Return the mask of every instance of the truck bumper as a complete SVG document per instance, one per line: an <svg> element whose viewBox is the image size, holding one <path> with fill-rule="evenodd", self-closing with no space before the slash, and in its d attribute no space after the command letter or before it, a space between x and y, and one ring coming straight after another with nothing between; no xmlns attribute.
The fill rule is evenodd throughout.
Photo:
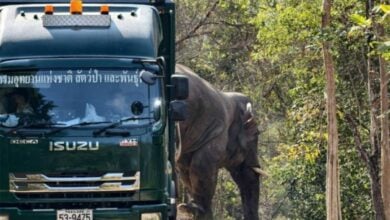
<svg viewBox="0 0 390 220"><path fill-rule="evenodd" d="M142 220L142 214L153 213L161 213L157 216L161 216L160 220L164 220L168 219L167 211L169 207L165 204L159 204L157 205L152 205L132 206L131 208L111 209L93 209L93 220ZM3 220L4 216L8 216L8 220L57 220L56 214L56 210L52 209L47 209L37 210L39 209L31 210L23 210L16 208L0 208L0 220ZM160 219L158 218L150 218L150 216L147 218L143 218L148 220L153 219Z"/></svg>

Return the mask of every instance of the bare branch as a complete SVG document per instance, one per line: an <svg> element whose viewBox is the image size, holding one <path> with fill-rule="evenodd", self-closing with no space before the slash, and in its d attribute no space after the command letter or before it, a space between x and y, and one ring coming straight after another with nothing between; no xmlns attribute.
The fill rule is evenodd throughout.
<svg viewBox="0 0 390 220"><path fill-rule="evenodd" d="M364 162L365 162L367 167L370 167L370 159L368 153L364 148L361 139L360 134L358 130L356 121L355 121L351 115L347 114L346 117L348 124L349 124L353 134L355 145L355 146Z"/></svg>
<svg viewBox="0 0 390 220"><path fill-rule="evenodd" d="M203 26L204 26L211 15L215 10L219 2L219 0L216 0L212 6L207 12L203 18L198 22L198 24L193 27L186 35L179 39L175 42L177 46L178 45L181 44L185 41L189 39L194 37L197 31Z"/></svg>

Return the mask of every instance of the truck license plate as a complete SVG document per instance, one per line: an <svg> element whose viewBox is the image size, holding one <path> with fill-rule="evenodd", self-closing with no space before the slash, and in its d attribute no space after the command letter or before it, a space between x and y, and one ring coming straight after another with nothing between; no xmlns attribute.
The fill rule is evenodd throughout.
<svg viewBox="0 0 390 220"><path fill-rule="evenodd" d="M67 210L57 210L57 220L93 220L93 211L90 209L71 209Z"/></svg>

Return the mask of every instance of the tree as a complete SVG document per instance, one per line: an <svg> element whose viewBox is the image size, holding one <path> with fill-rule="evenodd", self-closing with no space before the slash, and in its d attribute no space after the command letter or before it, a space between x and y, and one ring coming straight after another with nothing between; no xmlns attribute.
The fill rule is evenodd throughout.
<svg viewBox="0 0 390 220"><path fill-rule="evenodd" d="M374 209L375 209L376 219L390 219L390 167L389 144L388 103L388 75L386 70L387 66L382 49L384 44L385 31L384 24L389 13L387 5L381 5L378 7L374 7L374 0L366 0L366 18L356 14L351 17L354 22L360 26L352 28L353 31L362 29L367 36L367 92L369 104L370 125L369 128L369 140L371 153L368 153L362 142L361 134L358 130L356 121L349 116L348 120L351 125L355 139L356 147L369 170ZM383 17L378 16L382 8L385 14Z"/></svg>
<svg viewBox="0 0 390 220"><path fill-rule="evenodd" d="M328 39L324 39L322 44L324 59L324 66L326 77L327 110L328 136L328 145L326 183L326 197L327 219L332 220L337 220L341 219L340 189L339 184L339 173L338 150L338 136L336 112L336 89L334 76L335 72L331 50L331 46ZM331 22L331 14L332 0L323 0L323 5L322 28L323 32L327 32Z"/></svg>
<svg viewBox="0 0 390 220"><path fill-rule="evenodd" d="M390 220L390 160L389 123L389 99L388 92L389 78L387 69L387 64L385 58L380 54L378 59L379 59L380 88L380 107L381 139L381 172L382 170L381 185L382 189L381 191L383 199L385 219ZM377 26L378 38L382 41L385 35L385 30L383 25L379 23ZM386 5L381 5L385 12ZM385 2L381 0L382 4ZM389 9L389 6L386 7Z"/></svg>

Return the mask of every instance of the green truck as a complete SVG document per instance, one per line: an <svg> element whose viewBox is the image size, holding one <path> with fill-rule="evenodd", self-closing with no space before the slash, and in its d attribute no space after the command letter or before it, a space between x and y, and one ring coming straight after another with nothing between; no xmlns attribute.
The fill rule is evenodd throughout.
<svg viewBox="0 0 390 220"><path fill-rule="evenodd" d="M175 177L174 173L175 121L185 120L186 106L185 100L188 95L188 79L174 73L175 51L175 4L169 0L83 0L72 0L71 4L68 0L0 0L0 220L67 220L140 219L144 220L175 219Z"/></svg>

